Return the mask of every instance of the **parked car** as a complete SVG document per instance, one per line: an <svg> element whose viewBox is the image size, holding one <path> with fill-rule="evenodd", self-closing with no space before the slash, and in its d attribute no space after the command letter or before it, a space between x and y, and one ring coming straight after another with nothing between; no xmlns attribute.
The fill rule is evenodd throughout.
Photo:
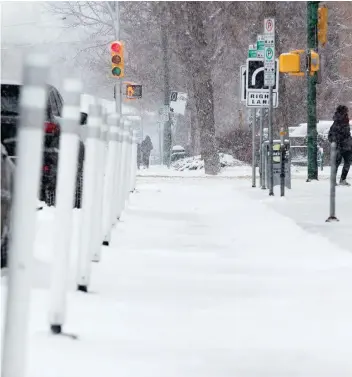
<svg viewBox="0 0 352 377"><path fill-rule="evenodd" d="M46 119L44 124L45 130L44 145L41 181L39 199L50 206L55 204L55 197L59 151L60 131L60 119L62 115L63 103L63 98L55 87L48 85L48 98L46 110ZM10 157L16 160L16 139L19 114L19 99L21 87L20 83L1 82L1 141L8 153ZM84 143L80 141L78 160L76 191L74 207L81 208L81 201L84 152ZM81 113L81 124L85 123L87 119L87 114Z"/></svg>
<svg viewBox="0 0 352 377"><path fill-rule="evenodd" d="M10 159L7 152L5 147L1 144L1 268L7 267L7 254L8 242L10 227L10 215L12 204L13 191L14 165Z"/></svg>

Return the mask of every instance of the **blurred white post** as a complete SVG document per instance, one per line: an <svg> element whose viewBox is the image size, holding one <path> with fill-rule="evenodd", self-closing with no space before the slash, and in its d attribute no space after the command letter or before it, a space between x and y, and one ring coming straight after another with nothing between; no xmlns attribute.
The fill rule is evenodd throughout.
<svg viewBox="0 0 352 377"><path fill-rule="evenodd" d="M108 136L108 146L107 161L105 170L104 187L103 204L102 223L102 227L103 245L108 246L110 242L111 238L111 232L113 223L114 195L114 190L116 178L117 171L116 166L118 157L119 133L119 129L115 117L112 117L108 120L111 122L109 131Z"/></svg>
<svg viewBox="0 0 352 377"><path fill-rule="evenodd" d="M108 133L107 116L106 110L105 112L104 110L102 120L101 137L99 143L100 153L99 151L97 178L96 199L94 205L96 207L95 210L93 230L93 241L94 245L92 259L93 262L99 262L101 258L101 247L103 239L102 234L103 195L104 193L104 178L106 166L106 150Z"/></svg>
<svg viewBox="0 0 352 377"><path fill-rule="evenodd" d="M133 135L131 130L130 130L128 131L127 132L127 156L126 161L125 184L124 188L125 192L125 206L127 201L128 203L130 192L130 185L132 173L131 167L132 157L132 135Z"/></svg>
<svg viewBox="0 0 352 377"><path fill-rule="evenodd" d="M32 54L26 57L23 74L23 86L20 93L20 114L17 138L17 155L14 184L14 191L11 224L11 235L9 247L9 267L7 297L2 349L2 364L1 377L24 377L26 368L26 356L28 332L28 325L30 314L30 296L32 273L33 252L36 230L36 214L43 150L43 144L44 124L46 112L47 94L46 82L49 70L49 62L46 55Z"/></svg>
<svg viewBox="0 0 352 377"><path fill-rule="evenodd" d="M121 132L121 156L119 164L119 169L117 179L116 193L117 197L116 208L116 214L115 218L120 219L122 212L124 208L125 196L125 190L126 178L125 180L126 172L127 146L127 137L128 133L122 127Z"/></svg>
<svg viewBox="0 0 352 377"><path fill-rule="evenodd" d="M98 163L99 147L99 143L101 132L101 105L95 104L90 106L85 147L84 174L83 181L83 185L81 219L81 229L77 275L76 281L78 290L87 292L90 281L91 265L91 260L93 253L93 242L94 210L94 203L97 199L96 195Z"/></svg>
<svg viewBox="0 0 352 377"><path fill-rule="evenodd" d="M131 171L130 190L132 192L134 192L136 185L137 164L137 131L133 131L132 142L132 152Z"/></svg>
<svg viewBox="0 0 352 377"><path fill-rule="evenodd" d="M73 205L75 192L79 146L80 98L82 89L82 85L80 81L73 79L66 79L64 82L65 102L63 113L63 118L60 123L61 130L59 159L58 168L58 176L56 194L56 204L54 234L54 240L50 300L49 318L51 331L55 334L61 333L65 320L66 306L67 275L69 268L69 257L71 244L72 228Z"/></svg>

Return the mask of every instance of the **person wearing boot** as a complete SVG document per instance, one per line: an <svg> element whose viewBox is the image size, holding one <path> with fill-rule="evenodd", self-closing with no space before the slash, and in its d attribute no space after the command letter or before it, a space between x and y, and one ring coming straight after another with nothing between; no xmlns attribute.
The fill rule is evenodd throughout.
<svg viewBox="0 0 352 377"><path fill-rule="evenodd" d="M329 143L335 142L337 147L336 165L336 169L338 169L343 159L344 163L340 180L340 185L346 186L350 186L346 179L350 168L352 157L352 142L351 129L349 123L349 119L348 108L345 106L339 105L336 110L333 118L334 122L329 131L328 137Z"/></svg>

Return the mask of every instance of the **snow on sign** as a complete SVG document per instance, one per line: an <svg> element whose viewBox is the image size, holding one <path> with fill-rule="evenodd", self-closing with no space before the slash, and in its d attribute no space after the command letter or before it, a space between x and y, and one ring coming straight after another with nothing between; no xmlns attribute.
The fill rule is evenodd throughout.
<svg viewBox="0 0 352 377"><path fill-rule="evenodd" d="M171 112L179 114L184 115L187 102L187 93L177 92L171 92L170 101L170 110Z"/></svg>

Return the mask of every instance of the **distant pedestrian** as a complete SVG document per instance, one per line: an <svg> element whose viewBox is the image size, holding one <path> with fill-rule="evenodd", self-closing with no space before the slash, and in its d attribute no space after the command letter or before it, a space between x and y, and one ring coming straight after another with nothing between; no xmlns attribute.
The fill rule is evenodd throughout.
<svg viewBox="0 0 352 377"><path fill-rule="evenodd" d="M347 186L351 186L346 180L350 168L352 156L352 142L351 129L349 124L349 120L348 107L341 105L339 105L336 110L333 118L334 122L329 131L328 137L329 143L335 142L337 147L336 168L338 170L343 158L344 163L340 180L340 185Z"/></svg>
<svg viewBox="0 0 352 377"><path fill-rule="evenodd" d="M147 168L149 168L150 156L151 152L153 149L153 145L150 137L149 136L145 136L147 137L142 141L141 146L142 159L144 167Z"/></svg>

